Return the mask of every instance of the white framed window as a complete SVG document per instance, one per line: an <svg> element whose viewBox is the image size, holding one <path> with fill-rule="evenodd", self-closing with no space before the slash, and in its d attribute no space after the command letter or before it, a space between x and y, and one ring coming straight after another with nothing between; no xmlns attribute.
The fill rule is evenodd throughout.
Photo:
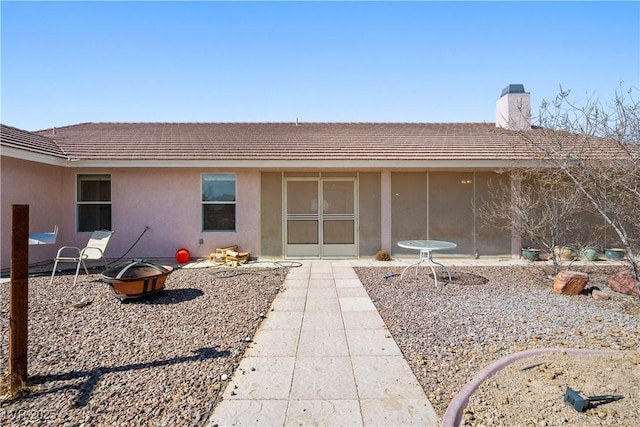
<svg viewBox="0 0 640 427"><path fill-rule="evenodd" d="M76 202L77 210L77 232L92 232L96 230L111 230L112 225L111 220L111 176L108 174L77 174L77 181Z"/></svg>
<svg viewBox="0 0 640 427"><path fill-rule="evenodd" d="M236 174L202 174L202 231L236 231Z"/></svg>

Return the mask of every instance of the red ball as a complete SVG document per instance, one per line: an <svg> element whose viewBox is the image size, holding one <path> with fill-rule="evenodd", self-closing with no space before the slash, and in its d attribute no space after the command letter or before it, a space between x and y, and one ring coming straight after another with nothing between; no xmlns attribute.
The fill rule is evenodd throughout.
<svg viewBox="0 0 640 427"><path fill-rule="evenodd" d="M180 248L176 253L176 261L181 264L184 263L188 262L190 258L190 254L188 250L183 248Z"/></svg>

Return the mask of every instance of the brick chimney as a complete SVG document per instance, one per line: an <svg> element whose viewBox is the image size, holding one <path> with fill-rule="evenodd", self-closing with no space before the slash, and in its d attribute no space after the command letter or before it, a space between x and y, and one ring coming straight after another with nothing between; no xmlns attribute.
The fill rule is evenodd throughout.
<svg viewBox="0 0 640 427"><path fill-rule="evenodd" d="M530 95L524 88L524 84L510 84L502 90L501 96L496 103L496 127L500 127L511 130L531 130L531 118Z"/></svg>

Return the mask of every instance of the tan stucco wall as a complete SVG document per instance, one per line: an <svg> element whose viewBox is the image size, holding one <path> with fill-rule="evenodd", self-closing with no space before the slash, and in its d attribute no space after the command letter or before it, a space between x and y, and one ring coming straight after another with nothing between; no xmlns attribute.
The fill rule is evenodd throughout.
<svg viewBox="0 0 640 427"><path fill-rule="evenodd" d="M148 230L125 258L173 258L178 249L187 248L193 258L206 258L219 247L238 245L241 250L250 252L252 256L259 256L259 172L200 168L68 168L44 165L2 156L2 194L2 234L2 269L10 268L11 204L30 204L30 232L52 231L55 224L60 228L56 245L30 246L30 264L51 260L60 246L85 247L91 233L76 233L76 176L82 173L111 175L112 189L112 228L115 232L106 251L106 257L112 260L123 256L148 226ZM236 232L203 232L201 216L201 177L202 173L235 173L237 178L237 191Z"/></svg>
<svg viewBox="0 0 640 427"><path fill-rule="evenodd" d="M241 250L251 252L252 256L259 250L258 239L259 173L255 171L244 171L182 168L115 168L117 169L64 170L64 211L75 212L75 176L80 173L107 173L111 174L112 196L112 226L114 234L107 250L108 258L119 258L129 249L148 226L148 230L125 258L171 258L179 248L186 248L193 258L208 257L216 248L238 245ZM202 232L201 177L203 173L235 173L237 190L236 232ZM75 233L75 217L64 223L66 230L73 230L73 234L65 236L75 245L81 245L89 239L89 233ZM203 245L198 243L203 238Z"/></svg>
<svg viewBox="0 0 640 427"><path fill-rule="evenodd" d="M1 252L0 257L1 261L0 270L10 269L11 252L12 204L24 204L29 205L29 233L53 231L54 226L62 224L62 215L61 194L59 190L61 183L62 171L59 167L2 156L0 162L0 195L1 205L0 216L1 227L0 232ZM57 249L56 245L35 245L29 247L29 263L39 263L53 258Z"/></svg>

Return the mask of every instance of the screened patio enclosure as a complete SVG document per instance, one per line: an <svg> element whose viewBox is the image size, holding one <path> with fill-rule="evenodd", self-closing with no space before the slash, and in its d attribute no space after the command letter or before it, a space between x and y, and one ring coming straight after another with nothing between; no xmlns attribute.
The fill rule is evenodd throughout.
<svg viewBox="0 0 640 427"><path fill-rule="evenodd" d="M347 258L370 257L383 248L389 248L391 254L417 256L417 252L397 247L399 240L418 239L446 240L457 243L457 249L446 252L451 255L472 256L477 252L482 256L511 255L511 235L509 231L486 226L477 215L475 207L482 205L487 198L491 181L508 180L505 176L490 172L387 172L388 180L382 179L383 172L261 172L261 256L280 258Z"/></svg>
<svg viewBox="0 0 640 427"><path fill-rule="evenodd" d="M437 172L402 172L392 173L391 186L392 199L391 206L391 235L394 246L397 241L412 239L425 239L450 241L457 244L457 249L445 253L468 256L481 255L495 256L511 254L511 234L509 230L500 229L486 225L476 212L488 199L490 186L507 181L509 177L491 172ZM394 247L393 252L401 254L415 254L415 251Z"/></svg>

